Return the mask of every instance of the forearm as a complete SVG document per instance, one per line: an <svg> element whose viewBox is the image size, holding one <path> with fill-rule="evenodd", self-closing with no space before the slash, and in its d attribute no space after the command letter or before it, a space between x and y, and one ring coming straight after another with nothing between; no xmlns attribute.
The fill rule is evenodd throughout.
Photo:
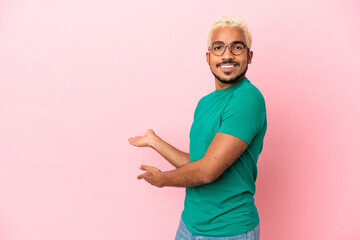
<svg viewBox="0 0 360 240"><path fill-rule="evenodd" d="M185 164L189 163L189 154L181 151L172 146L166 142L156 135L154 135L151 139L150 143L151 147L155 150L174 166L178 168L185 165Z"/></svg>
<svg viewBox="0 0 360 240"><path fill-rule="evenodd" d="M161 173L161 180L162 186L188 187L194 187L202 185L207 184L215 180L209 176L209 171L205 165L204 167L204 163L202 159L188 163L179 168L174 170Z"/></svg>

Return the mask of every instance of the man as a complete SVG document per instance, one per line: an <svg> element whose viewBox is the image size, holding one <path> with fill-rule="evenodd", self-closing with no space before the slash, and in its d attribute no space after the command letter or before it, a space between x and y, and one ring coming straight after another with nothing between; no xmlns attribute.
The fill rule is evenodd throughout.
<svg viewBox="0 0 360 240"><path fill-rule="evenodd" d="M137 178L142 179L157 187L169 186L186 187L186 194L184 209L176 236L176 240L187 239L259 239L259 216L254 202L255 186L255 181L257 177L257 161L262 148L267 125L265 104L263 96L257 88L247 79L245 75L253 56L251 49L252 40L251 35L245 24L241 19L234 17L222 17L213 24L208 37L208 51L205 56L215 79L215 91L202 98L197 105L190 133L190 154L178 150L164 141L152 130L148 130L144 136L133 137L129 139L130 144L140 147L152 147L174 166L175 170L163 172L152 166L141 165L140 169L146 171Z"/></svg>

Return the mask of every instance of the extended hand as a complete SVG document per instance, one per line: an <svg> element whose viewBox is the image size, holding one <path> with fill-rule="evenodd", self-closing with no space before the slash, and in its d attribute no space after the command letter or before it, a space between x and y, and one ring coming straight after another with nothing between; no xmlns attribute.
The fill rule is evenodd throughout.
<svg viewBox="0 0 360 240"><path fill-rule="evenodd" d="M156 136L154 131L152 129L148 129L145 134L144 136L138 136L129 138L128 140L130 144L139 147L151 147L151 141L154 136Z"/></svg>
<svg viewBox="0 0 360 240"><path fill-rule="evenodd" d="M161 171L155 167L143 165L141 165L138 167L142 170L147 171L136 178L140 179L138 180L143 179L152 185L153 185L157 187L163 187L163 184L161 180Z"/></svg>

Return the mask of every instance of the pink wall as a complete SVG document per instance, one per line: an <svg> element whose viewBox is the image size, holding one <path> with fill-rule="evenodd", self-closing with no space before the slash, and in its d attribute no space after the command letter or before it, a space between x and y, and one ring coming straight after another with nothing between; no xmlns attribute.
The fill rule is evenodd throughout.
<svg viewBox="0 0 360 240"><path fill-rule="evenodd" d="M136 179L139 164L154 165L164 170L172 168L161 157L147 149L138 149L127 144L127 137L144 133L147 128L153 128L162 137L183 150L188 149L188 135L195 107L199 98L214 89L214 81L205 60L207 32L214 19L223 15L239 15L245 18L253 34L254 59L247 76L264 93L267 103L269 125L264 150L259 161L256 201L261 218L261 240L344 239L360 239L358 225L360 221L359 160L360 109L359 105L360 5L357 1L315 1L309 0L287 1L164 1L105 1L15 0L0 2L0 240L58 240L173 239L183 206L184 189L168 188L158 189Z"/></svg>

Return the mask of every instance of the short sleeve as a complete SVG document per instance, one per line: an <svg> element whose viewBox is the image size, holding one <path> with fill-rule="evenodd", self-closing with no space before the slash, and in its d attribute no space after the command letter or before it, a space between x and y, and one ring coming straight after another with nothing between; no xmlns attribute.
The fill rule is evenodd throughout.
<svg viewBox="0 0 360 240"><path fill-rule="evenodd" d="M264 126L266 119L266 112L265 103L264 99L262 95L257 89L246 88L236 90L233 94L224 110L220 127L218 131L224 133L240 138L248 144L250 144L253 138L261 131Z"/></svg>

